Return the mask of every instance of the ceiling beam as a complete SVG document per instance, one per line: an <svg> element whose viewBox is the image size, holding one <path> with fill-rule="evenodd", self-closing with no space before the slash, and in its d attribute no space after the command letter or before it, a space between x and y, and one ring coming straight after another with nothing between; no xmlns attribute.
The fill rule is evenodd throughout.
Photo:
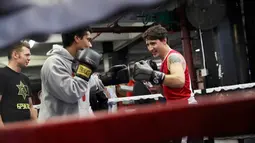
<svg viewBox="0 0 255 143"><path fill-rule="evenodd" d="M127 33L116 34L115 32L115 34L111 33L102 33L102 34L98 36L93 40L97 42L110 41L115 41L124 40L128 40L130 39L130 35ZM45 42L43 43L61 43L62 41L61 35L59 34L54 34L52 35L51 35L49 39ZM93 32L92 37L95 37L96 35L96 33L94 33Z"/></svg>
<svg viewBox="0 0 255 143"><path fill-rule="evenodd" d="M121 41L129 40L133 39L135 37L139 34L145 31L149 26L143 26L145 25L141 22L136 22L132 23L119 23L117 24L121 26L119 27L108 27L109 24L102 24L92 25L91 27L93 31L92 36L93 37L97 37L93 40L97 42L108 41L118 41L123 40ZM45 43L61 43L62 41L61 35L59 34L52 34L46 42L42 42ZM151 25L152 23L153 22L149 22L148 25ZM99 33L99 36L96 35Z"/></svg>
<svg viewBox="0 0 255 143"><path fill-rule="evenodd" d="M93 28L93 32L96 32L101 33L99 32L106 33L141 33L147 30L150 26L128 26L124 27L120 26L116 26L114 27L107 27L97 28Z"/></svg>

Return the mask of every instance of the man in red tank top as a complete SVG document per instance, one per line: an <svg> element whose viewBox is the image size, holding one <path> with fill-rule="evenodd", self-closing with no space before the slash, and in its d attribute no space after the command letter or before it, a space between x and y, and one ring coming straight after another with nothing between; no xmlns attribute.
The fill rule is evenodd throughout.
<svg viewBox="0 0 255 143"><path fill-rule="evenodd" d="M149 81L153 83L162 85L164 97L168 100L177 100L188 99L191 95L191 91L190 78L189 74L188 67L184 58L180 53L170 48L170 47L167 43L167 39L168 31L163 27L159 25L148 28L143 35L145 41L148 49L154 57L160 57L162 63L160 71L155 71L149 66L147 62L142 61L135 63L134 70L134 80L144 80Z"/></svg>

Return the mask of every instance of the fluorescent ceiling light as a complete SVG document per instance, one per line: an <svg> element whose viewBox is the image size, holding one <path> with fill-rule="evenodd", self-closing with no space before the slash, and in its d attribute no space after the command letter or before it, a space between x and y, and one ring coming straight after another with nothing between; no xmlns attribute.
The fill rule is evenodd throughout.
<svg viewBox="0 0 255 143"><path fill-rule="evenodd" d="M28 42L30 46L30 48L32 48L36 42L33 40L29 40L29 42Z"/></svg>

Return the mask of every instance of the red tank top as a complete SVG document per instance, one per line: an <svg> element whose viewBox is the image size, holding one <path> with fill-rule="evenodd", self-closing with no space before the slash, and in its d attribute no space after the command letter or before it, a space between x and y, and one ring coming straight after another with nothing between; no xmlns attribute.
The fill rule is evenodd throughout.
<svg viewBox="0 0 255 143"><path fill-rule="evenodd" d="M168 100L172 100L187 99L191 96L191 91L190 78L187 63L186 66L184 73L185 75L185 83L183 87L181 88L170 88L164 85L162 85L164 97ZM166 74L170 74L170 70L169 72L167 65L167 60L170 54L175 53L181 54L180 53L174 50L171 50L167 55L163 61L161 67L160 71Z"/></svg>

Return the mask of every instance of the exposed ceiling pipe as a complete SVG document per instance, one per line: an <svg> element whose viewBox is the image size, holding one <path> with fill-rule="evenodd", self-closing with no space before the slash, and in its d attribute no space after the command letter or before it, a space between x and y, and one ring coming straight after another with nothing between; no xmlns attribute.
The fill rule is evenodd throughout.
<svg viewBox="0 0 255 143"><path fill-rule="evenodd" d="M115 25L123 16L120 16L111 23L106 26L106 28L108 28ZM98 32L100 33L96 33L98 34L96 35L91 39L93 40L102 34L102 32ZM95 32L97 31L94 31L94 28L92 28L92 31Z"/></svg>
<svg viewBox="0 0 255 143"><path fill-rule="evenodd" d="M124 27L120 26L116 25L118 26L110 27L96 28L92 28L93 32L100 33L98 32L105 33L140 33L145 32L148 28L152 26L153 25L147 26L126 26Z"/></svg>

